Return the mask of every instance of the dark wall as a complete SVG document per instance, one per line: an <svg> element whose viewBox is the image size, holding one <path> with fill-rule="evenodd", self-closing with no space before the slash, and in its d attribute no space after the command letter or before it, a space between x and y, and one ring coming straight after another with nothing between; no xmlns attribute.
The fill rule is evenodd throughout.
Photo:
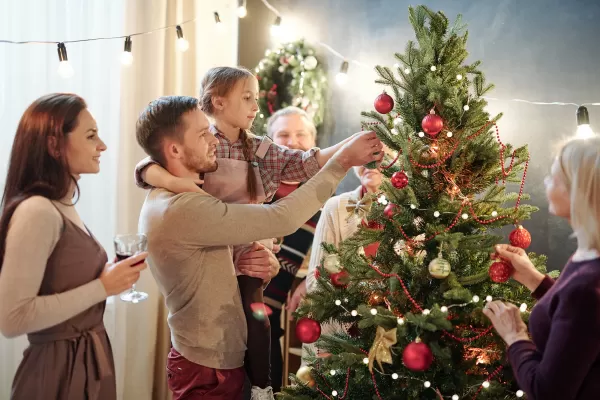
<svg viewBox="0 0 600 400"><path fill-rule="evenodd" d="M600 101L600 81L598 71L600 52L596 42L600 36L600 3L595 0L550 0L450 1L439 0L422 2L435 10L442 10L452 20L460 13L468 25L470 61L479 60L488 80L497 86L489 95L502 100L490 100L488 109L491 114L504 112L499 127L502 140L518 146L528 142L532 157L525 191L531 194L530 203L541 208L525 225L533 235L532 251L548 254L550 269L560 269L576 246L574 240L568 239L570 231L567 223L548 214L543 182L552 161L554 147L559 140L575 132L575 106L550 106L532 105L507 100L519 99L581 103ZM394 52L403 52L406 41L415 37L407 17L408 1L399 0L271 0L272 4L281 12L285 24L286 16L297 21L297 32L312 42L321 41L330 45L348 58L369 65L394 65ZM342 88L335 86L334 79L341 60L318 46L322 62L328 65L331 85L327 116L318 144L324 147L360 130L360 111L373 109L373 100L383 88L373 82L376 76L371 68L351 64L348 84ZM240 64L253 68L264 54L265 49L274 46L269 36L269 27L275 16L258 0L248 0L248 17L240 21ZM600 131L600 108L591 106L590 110L591 125ZM350 190L357 185L357 180L350 175L340 186L339 192Z"/></svg>

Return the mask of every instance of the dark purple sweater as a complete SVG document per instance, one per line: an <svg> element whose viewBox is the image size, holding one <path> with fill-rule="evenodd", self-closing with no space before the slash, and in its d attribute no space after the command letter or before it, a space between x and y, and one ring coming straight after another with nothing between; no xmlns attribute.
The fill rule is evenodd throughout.
<svg viewBox="0 0 600 400"><path fill-rule="evenodd" d="M600 400L600 258L579 262L569 261L556 283L547 276L533 294L539 300L531 312L529 323L529 329L533 341L518 341L508 348L508 356L520 388L526 392L529 400Z"/></svg>

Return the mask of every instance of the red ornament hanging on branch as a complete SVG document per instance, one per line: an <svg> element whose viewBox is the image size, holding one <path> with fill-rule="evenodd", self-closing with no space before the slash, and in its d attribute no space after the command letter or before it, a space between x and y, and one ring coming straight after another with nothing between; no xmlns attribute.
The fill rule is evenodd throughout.
<svg viewBox="0 0 600 400"><path fill-rule="evenodd" d="M331 274L330 276L330 280L333 286L340 288L345 287L347 286L349 279L349 275L347 271L345 270L341 270L340 272Z"/></svg>
<svg viewBox="0 0 600 400"><path fill-rule="evenodd" d="M524 228L520 225L518 225L517 228L510 233L509 238L511 245L524 249L527 249L531 244L532 239L530 233Z"/></svg>
<svg viewBox="0 0 600 400"><path fill-rule="evenodd" d="M424 343L422 343L417 337L417 340L407 345L403 352L403 362L405 366L409 369L413 371L417 371L421 372L426 370L430 367L433 360L433 355L431 349Z"/></svg>
<svg viewBox="0 0 600 400"><path fill-rule="evenodd" d="M319 322L313 319L306 317L299 319L296 325L296 335L301 342L307 344L313 343L317 341L321 334L321 326Z"/></svg>
<svg viewBox="0 0 600 400"><path fill-rule="evenodd" d="M432 109L429 114L424 117L422 121L422 128L424 132L431 136L435 137L443 128L444 123L442 118L438 115L434 113L436 112Z"/></svg>
<svg viewBox="0 0 600 400"><path fill-rule="evenodd" d="M374 106L377 112L381 114L387 114L393 109L394 105L394 101L392 97L388 95L384 90L382 94L381 94L375 99Z"/></svg>
<svg viewBox="0 0 600 400"><path fill-rule="evenodd" d="M363 247L363 249L364 253L367 258L372 259L376 257L378 250L380 246L380 242L374 242Z"/></svg>
<svg viewBox="0 0 600 400"><path fill-rule="evenodd" d="M406 187L407 186L409 182L408 177L404 171L398 171L393 174L391 178L391 185L398 189L402 189Z"/></svg>
<svg viewBox="0 0 600 400"><path fill-rule="evenodd" d="M383 213L386 218L391 219L400 211L400 209L397 205L392 203L388 203L385 208Z"/></svg>
<svg viewBox="0 0 600 400"><path fill-rule="evenodd" d="M503 283L509 280L514 271L514 269L511 264L504 260L499 259L493 263L489 268L488 272L490 277L493 282L499 283Z"/></svg>

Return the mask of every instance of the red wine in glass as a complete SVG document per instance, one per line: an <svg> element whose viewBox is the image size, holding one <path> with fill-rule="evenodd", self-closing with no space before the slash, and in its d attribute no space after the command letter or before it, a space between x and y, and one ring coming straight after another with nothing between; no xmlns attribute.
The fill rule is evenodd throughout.
<svg viewBox="0 0 600 400"><path fill-rule="evenodd" d="M141 252L146 251L147 247L147 237L143 234L124 234L115 236L114 241L116 257L118 261L122 261L132 256ZM146 300L148 297L148 293L137 291L134 284L131 289L120 296L121 300L134 303ZM137 265L145 261L143 260L134 265Z"/></svg>

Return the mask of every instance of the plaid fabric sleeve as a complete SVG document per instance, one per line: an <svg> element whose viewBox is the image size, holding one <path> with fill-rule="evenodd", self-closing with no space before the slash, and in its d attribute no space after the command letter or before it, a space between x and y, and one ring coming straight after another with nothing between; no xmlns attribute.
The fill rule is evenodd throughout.
<svg viewBox="0 0 600 400"><path fill-rule="evenodd" d="M276 166L273 176L273 180L277 182L286 181L305 182L316 174L320 170L316 157L316 153L320 149L314 148L306 151L288 149L284 147L272 144L269 151Z"/></svg>
<svg viewBox="0 0 600 400"><path fill-rule="evenodd" d="M134 175L135 182L136 186L145 189L152 189L153 187L145 182L142 178L142 172L149 166L153 164L159 164L153 160L149 157L146 157L137 164L135 168Z"/></svg>

